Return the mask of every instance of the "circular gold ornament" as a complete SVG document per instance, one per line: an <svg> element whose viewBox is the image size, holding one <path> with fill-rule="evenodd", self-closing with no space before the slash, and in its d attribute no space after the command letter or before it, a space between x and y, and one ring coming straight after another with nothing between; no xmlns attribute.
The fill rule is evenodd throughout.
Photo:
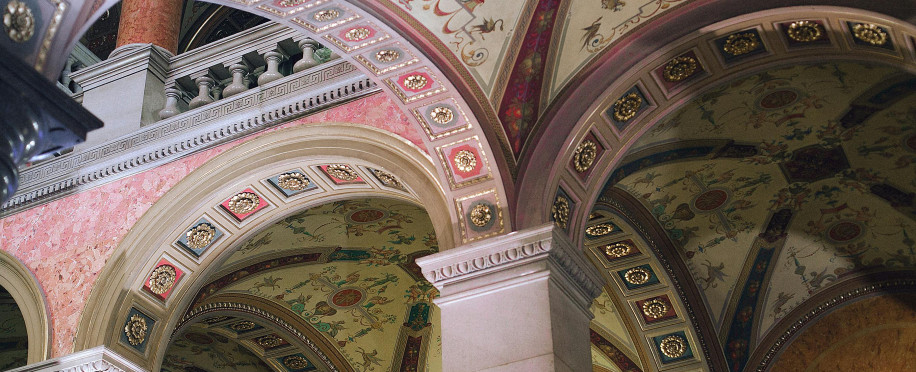
<svg viewBox="0 0 916 372"><path fill-rule="evenodd" d="M739 33L728 36L722 50L734 56L743 55L755 51L760 47L760 43L758 40L756 35L752 33Z"/></svg>
<svg viewBox="0 0 916 372"><path fill-rule="evenodd" d="M292 370L296 370L305 368L309 366L309 364L307 360L297 355L293 355L287 357L283 359L283 364L287 367Z"/></svg>
<svg viewBox="0 0 916 372"><path fill-rule="evenodd" d="M307 189L310 185L310 181L301 173L297 172L290 172L282 174L278 177L278 184L281 188L289 190L303 190Z"/></svg>
<svg viewBox="0 0 916 372"><path fill-rule="evenodd" d="M636 285L641 285L646 283L650 280L651 276L648 270L640 267L636 267L627 271L624 275L624 279L631 284Z"/></svg>
<svg viewBox="0 0 916 372"><path fill-rule="evenodd" d="M412 90L419 90L423 88L427 85L428 81L426 77L420 74L416 74L414 75L410 75L405 78L404 83L405 87Z"/></svg>
<svg viewBox="0 0 916 372"><path fill-rule="evenodd" d="M32 11L24 1L10 0L3 12L3 23L5 31L10 39L17 43L22 43L31 39L35 31L35 20Z"/></svg>
<svg viewBox="0 0 916 372"><path fill-rule="evenodd" d="M604 253L610 257L619 258L628 255L632 251L632 247L630 244L622 242L610 244L604 247Z"/></svg>
<svg viewBox="0 0 916 372"><path fill-rule="evenodd" d="M557 225L559 227L563 229L567 228L570 210L569 200L563 196L557 196L552 208L552 214L554 221Z"/></svg>
<svg viewBox="0 0 916 372"><path fill-rule="evenodd" d="M272 335L267 335L256 339L257 344L266 349L273 348L279 346L283 341L281 338L271 334Z"/></svg>
<svg viewBox="0 0 916 372"><path fill-rule="evenodd" d="M790 24L787 31L787 35L793 40L797 42L812 42L820 39L823 35L823 28L819 23L808 21L798 21Z"/></svg>
<svg viewBox="0 0 916 372"><path fill-rule="evenodd" d="M469 172L473 170L477 165L477 161L476 157L474 153L468 150L462 150L458 151L454 157L454 163L457 169L462 172Z"/></svg>
<svg viewBox="0 0 916 372"><path fill-rule="evenodd" d="M313 17L315 21L322 22L327 22L335 19L339 17L339 12L335 9L327 9L314 13Z"/></svg>
<svg viewBox="0 0 916 372"><path fill-rule="evenodd" d="M169 265L160 265L153 270L149 278L149 287L151 292L160 295L169 290L175 282L177 274L175 268Z"/></svg>
<svg viewBox="0 0 916 372"><path fill-rule="evenodd" d="M234 213L241 215L249 213L255 210L260 203L260 198L256 194L249 192L240 192L231 198L228 204L228 209Z"/></svg>
<svg viewBox="0 0 916 372"><path fill-rule="evenodd" d="M205 247L210 244L215 236L216 231L209 223L202 223L189 230L186 234L188 246L192 249L200 249Z"/></svg>
<svg viewBox="0 0 916 372"><path fill-rule="evenodd" d="M614 105L613 116L616 121L623 122L630 120L636 115L642 103L642 98L634 92L625 95L616 101Z"/></svg>
<svg viewBox="0 0 916 372"><path fill-rule="evenodd" d="M643 314L652 319L656 319L660 318L664 316L668 313L668 307L666 303L658 299L653 299L648 301L647 301L642 304L642 310Z"/></svg>
<svg viewBox="0 0 916 372"><path fill-rule="evenodd" d="M601 236L606 235L612 232L614 228L609 224L604 223L590 226L586 229L586 233L591 236Z"/></svg>
<svg viewBox="0 0 916 372"><path fill-rule="evenodd" d="M140 345L144 342L147 335L148 327L145 318L135 313L128 321L124 329L126 335L129 343L134 346Z"/></svg>
<svg viewBox="0 0 916 372"><path fill-rule="evenodd" d="M326 167L326 171L332 176L340 180L347 181L353 181L359 178L359 176L349 165L343 164L334 164Z"/></svg>
<svg viewBox="0 0 916 372"><path fill-rule="evenodd" d="M666 357L674 359L677 358L682 357L686 351L687 347L686 342L683 338L677 335L671 335L664 338L659 344L659 349Z"/></svg>
<svg viewBox="0 0 916 372"><path fill-rule="evenodd" d="M245 320L247 321L242 321L229 325L229 329L230 328L235 331L241 332L242 331L246 331L254 329L256 325L254 322L249 321Z"/></svg>
<svg viewBox="0 0 916 372"><path fill-rule="evenodd" d="M379 50L375 55L375 58L378 62L387 63L393 62L395 60L399 57L399 52L395 50L391 49Z"/></svg>
<svg viewBox="0 0 916 372"><path fill-rule="evenodd" d="M372 171L382 184L389 187L399 188L403 188L403 186L397 178L389 173L381 170L376 169L372 169Z"/></svg>
<svg viewBox="0 0 916 372"><path fill-rule="evenodd" d="M486 205L482 204L478 204L471 209L470 216L470 220L475 226L482 227L486 226L492 218L492 214L490 208Z"/></svg>
<svg viewBox="0 0 916 372"><path fill-rule="evenodd" d="M876 25L860 23L853 26L853 35L858 39L869 44L876 46L882 46L886 44L888 39L888 34L883 29Z"/></svg>
<svg viewBox="0 0 916 372"><path fill-rule="evenodd" d="M364 27L358 27L350 30L345 33L344 37L349 41L354 42L363 40L369 37L371 31Z"/></svg>
<svg viewBox="0 0 916 372"><path fill-rule="evenodd" d="M689 56L680 56L682 57L677 57L669 61L664 68L663 75L664 79L669 82L677 82L682 81L693 75L696 71L698 66L697 60Z"/></svg>
<svg viewBox="0 0 916 372"><path fill-rule="evenodd" d="M587 139L578 145L574 153L573 163L575 169L578 173L582 173L588 170L593 164L597 155L597 143Z"/></svg>
<svg viewBox="0 0 916 372"><path fill-rule="evenodd" d="M444 124L449 122L453 120L454 116L453 112L450 108L443 106L437 106L432 109L430 113L432 120L440 124Z"/></svg>

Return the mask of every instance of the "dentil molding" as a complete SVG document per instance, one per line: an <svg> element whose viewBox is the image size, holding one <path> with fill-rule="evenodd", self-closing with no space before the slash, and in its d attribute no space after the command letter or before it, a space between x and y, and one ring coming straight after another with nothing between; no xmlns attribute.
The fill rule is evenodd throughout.
<svg viewBox="0 0 916 372"><path fill-rule="evenodd" d="M19 368L7 372L141 372L145 370L111 350L103 346L99 346L94 348Z"/></svg>

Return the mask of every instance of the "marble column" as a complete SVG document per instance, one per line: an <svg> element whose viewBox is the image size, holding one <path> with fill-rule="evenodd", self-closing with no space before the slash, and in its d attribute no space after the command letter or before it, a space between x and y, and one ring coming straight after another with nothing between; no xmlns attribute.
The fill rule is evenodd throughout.
<svg viewBox="0 0 916 372"><path fill-rule="evenodd" d="M437 253L417 260L425 277L439 289L441 295L435 302L441 310L442 330L443 371L591 371L589 326L592 316L589 307L593 299L601 293L602 281L597 270L560 230L550 224Z"/></svg>
<svg viewBox="0 0 916 372"><path fill-rule="evenodd" d="M129 44L146 44L150 43L165 49L173 54L177 53L178 40L180 28L183 0L158 0L154 1L142 0L123 0L117 40L116 49Z"/></svg>

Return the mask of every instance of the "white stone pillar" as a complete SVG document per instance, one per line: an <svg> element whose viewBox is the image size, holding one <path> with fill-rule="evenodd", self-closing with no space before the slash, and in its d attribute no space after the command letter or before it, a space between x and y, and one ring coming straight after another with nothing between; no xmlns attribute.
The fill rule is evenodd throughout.
<svg viewBox="0 0 916 372"><path fill-rule="evenodd" d="M443 361L443 371L591 371L589 324L592 317L589 307L593 299L601 293L602 281L597 270L560 230L551 224L494 238L431 255L417 260L425 277L439 289L440 296L435 302L441 309Z"/></svg>
<svg viewBox="0 0 916 372"><path fill-rule="evenodd" d="M147 371L111 350L103 346L99 346L94 348L82 351L11 370L6 372L144 372Z"/></svg>

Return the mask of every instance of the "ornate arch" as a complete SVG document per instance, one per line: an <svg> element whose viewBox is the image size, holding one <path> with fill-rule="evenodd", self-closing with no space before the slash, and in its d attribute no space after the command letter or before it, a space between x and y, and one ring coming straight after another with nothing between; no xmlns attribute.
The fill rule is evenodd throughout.
<svg viewBox="0 0 916 372"><path fill-rule="evenodd" d="M28 355L27 360L29 364L40 362L50 357L51 343L51 326L50 315L43 291L34 275L16 258L5 251L0 250L0 285L10 293L21 311L26 324L28 339Z"/></svg>
<svg viewBox="0 0 916 372"><path fill-rule="evenodd" d="M361 197L378 197L404 200L427 208L442 250L454 247L460 239L459 224L451 218L453 211L444 186L437 179L433 160L416 147L386 132L358 125L335 123L290 128L261 136L217 156L193 172L168 192L144 214L118 246L97 280L81 317L74 348L78 351L102 344L152 370L165 351L165 341L204 284L202 278L209 277L237 247L260 230L295 211L333 201ZM274 183L279 174L300 173L315 187L294 195L287 195ZM143 345L134 345L122 339L127 320L139 313L148 329ZM255 210L241 216L225 206L233 196L246 193L256 195ZM196 251L189 249L186 233L202 226L208 231L206 244ZM163 266L170 266L173 274L166 287L152 290L151 274ZM345 163L359 180L342 180L331 175L326 167Z"/></svg>

